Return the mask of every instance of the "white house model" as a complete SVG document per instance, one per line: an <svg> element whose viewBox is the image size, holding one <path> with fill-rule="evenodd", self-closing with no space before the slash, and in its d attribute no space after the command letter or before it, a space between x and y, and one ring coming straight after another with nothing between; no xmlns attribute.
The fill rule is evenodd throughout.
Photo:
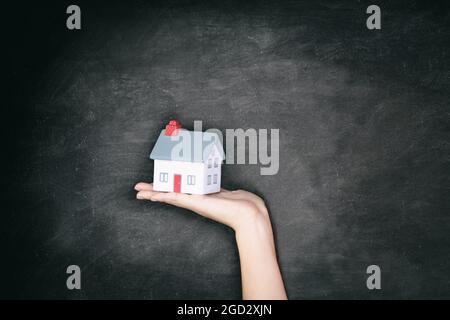
<svg viewBox="0 0 450 320"><path fill-rule="evenodd" d="M221 183L221 167L224 157L223 146L218 134L210 132L190 131L181 128L181 124L176 120L171 120L164 130L162 130L158 139L150 155L150 159L154 159L154 170L153 189L156 191L173 192L193 194L206 194L219 192Z"/></svg>

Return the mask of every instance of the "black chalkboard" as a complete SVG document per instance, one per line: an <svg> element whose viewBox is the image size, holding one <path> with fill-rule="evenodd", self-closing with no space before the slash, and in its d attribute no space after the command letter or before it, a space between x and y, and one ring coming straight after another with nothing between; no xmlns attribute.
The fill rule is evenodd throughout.
<svg viewBox="0 0 450 320"><path fill-rule="evenodd" d="M82 12L82 30L68 30L65 25L67 1L39 3L25 9L10 5L4 10L10 33L6 37L6 104L2 107L5 171L1 225L4 230L1 296L9 298L123 298L163 299L240 298L240 268L232 230L184 210L157 203L136 201L133 186L138 181L152 181L153 162L147 157L159 133L169 119L178 119L191 130L194 120L202 120L204 128L280 129L280 167L277 175L261 177L259 165L224 165L222 186L232 189L242 188L263 196L269 207L276 238L280 264L290 298L449 298L450 239L449 164L449 18L444 2L381 1L382 30L366 29L366 9L370 2L298 1L258 1L78 2ZM366 268L374 263L382 269L382 291L366 289ZM66 266L78 264L82 271L82 290L66 289Z"/></svg>

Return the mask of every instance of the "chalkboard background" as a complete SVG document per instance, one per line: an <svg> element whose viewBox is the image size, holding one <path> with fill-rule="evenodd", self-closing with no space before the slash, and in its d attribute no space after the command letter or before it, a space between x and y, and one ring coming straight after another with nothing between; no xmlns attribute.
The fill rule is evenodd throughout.
<svg viewBox="0 0 450 320"><path fill-rule="evenodd" d="M239 262L232 230L179 208L135 200L134 184L139 181L152 181L153 163L147 158L158 134L168 120L175 117L191 130L194 120L202 120L205 128L280 129L280 171L274 176L260 176L258 165L224 165L223 187L247 189L264 197L269 206L277 243L279 260L290 298L450 298L450 234L449 167L450 155L449 94L450 80L449 15L443 2L378 1L382 14L382 30L370 31L366 27L368 1L324 1L203 1L142 1L74 2L82 8L82 30L70 32L66 27L66 7L73 2L56 1L4 7L2 18L7 24L4 49L6 66L2 113L3 157L1 298L128 298L161 299L186 298L241 298ZM82 289L70 291L66 288L66 268L73 263L82 269ZM373 263L382 269L382 290L368 291L366 268Z"/></svg>

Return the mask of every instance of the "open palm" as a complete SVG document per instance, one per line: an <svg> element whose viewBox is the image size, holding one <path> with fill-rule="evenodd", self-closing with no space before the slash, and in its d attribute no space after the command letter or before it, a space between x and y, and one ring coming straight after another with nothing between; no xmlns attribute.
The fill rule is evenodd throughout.
<svg viewBox="0 0 450 320"><path fill-rule="evenodd" d="M141 182L135 185L137 199L162 202L191 210L205 217L227 225L235 230L246 220L256 215L263 216L268 218L267 210L263 200L255 194L242 190L231 191L224 189L217 193L206 195L194 195L170 192L161 192L153 190L153 184Z"/></svg>

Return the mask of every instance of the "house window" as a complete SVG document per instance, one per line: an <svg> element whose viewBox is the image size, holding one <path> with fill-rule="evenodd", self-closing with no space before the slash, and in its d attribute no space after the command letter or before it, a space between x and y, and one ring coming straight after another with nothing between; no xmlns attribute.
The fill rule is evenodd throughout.
<svg viewBox="0 0 450 320"><path fill-rule="evenodd" d="M218 179L218 175L216 174L214 174L213 177L213 184L217 184Z"/></svg>
<svg viewBox="0 0 450 320"><path fill-rule="evenodd" d="M210 159L212 158L208 159L208 168L212 168L212 159Z"/></svg>
<svg viewBox="0 0 450 320"><path fill-rule="evenodd" d="M190 185L195 185L195 176L193 175L188 175L187 178L187 184Z"/></svg>
<svg viewBox="0 0 450 320"><path fill-rule="evenodd" d="M219 159L216 157L214 160L214 167L217 168L218 167Z"/></svg>
<svg viewBox="0 0 450 320"><path fill-rule="evenodd" d="M207 178L207 185L210 185L211 183L211 175L208 175Z"/></svg>
<svg viewBox="0 0 450 320"><path fill-rule="evenodd" d="M168 182L168 173L162 172L160 174L159 180L160 178L160 182Z"/></svg>

